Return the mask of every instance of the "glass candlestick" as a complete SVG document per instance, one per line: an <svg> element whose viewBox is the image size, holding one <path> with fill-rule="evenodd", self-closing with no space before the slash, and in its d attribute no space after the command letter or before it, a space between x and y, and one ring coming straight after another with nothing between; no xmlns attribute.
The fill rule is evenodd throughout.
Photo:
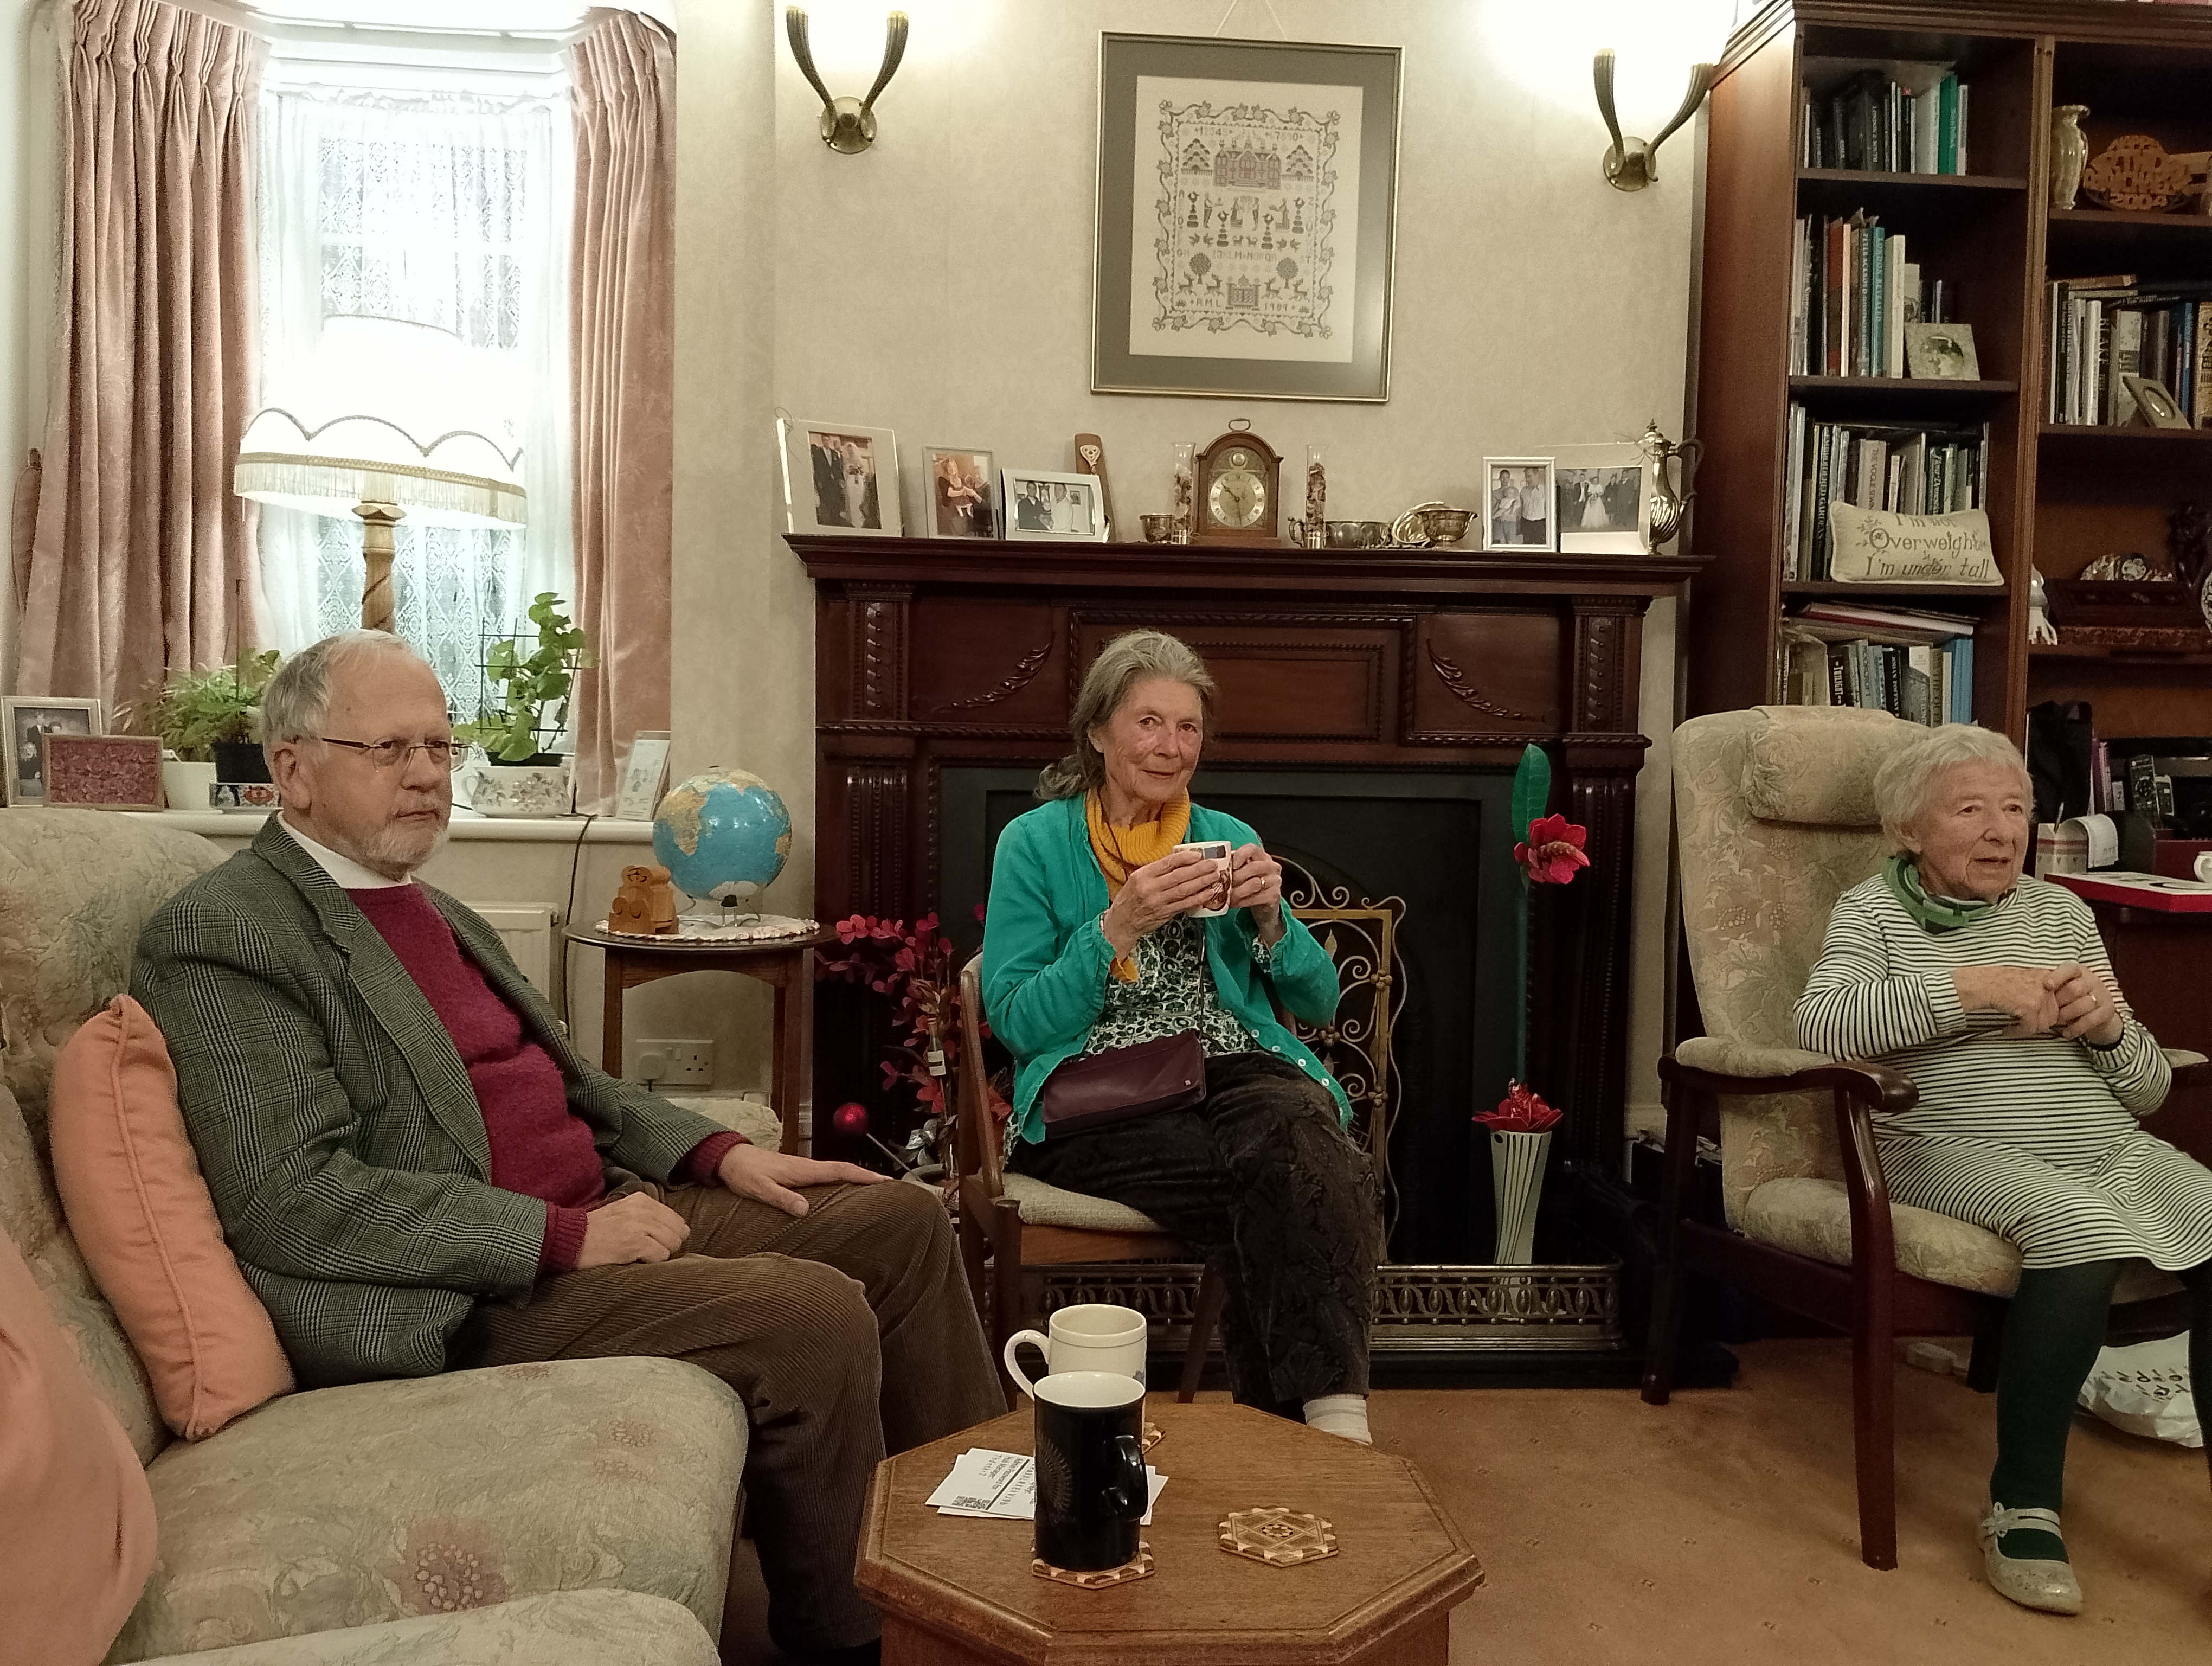
<svg viewBox="0 0 2212 1666"><path fill-rule="evenodd" d="M1170 541L1188 544L1194 530L1194 460L1196 447L1194 442L1176 442L1173 448L1174 458L1171 512Z"/></svg>

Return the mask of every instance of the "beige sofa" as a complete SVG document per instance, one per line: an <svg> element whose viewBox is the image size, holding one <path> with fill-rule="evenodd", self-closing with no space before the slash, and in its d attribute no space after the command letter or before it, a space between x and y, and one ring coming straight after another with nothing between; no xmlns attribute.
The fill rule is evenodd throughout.
<svg viewBox="0 0 2212 1666"><path fill-rule="evenodd" d="M21 1252L96 1386L145 1462L159 1527L156 1566L107 1659L119 1663L188 1655L206 1666L343 1666L402 1661L442 1666L562 1661L564 1666L711 1666L724 1599L747 1428L737 1395L706 1372L672 1360L622 1359L523 1365L295 1393L270 1402L199 1444L173 1440L157 1416L145 1372L77 1252L58 1205L44 1140L47 1089L55 1049L125 984L141 924L174 891L222 858L204 840L99 812L0 810L0 1225Z"/></svg>

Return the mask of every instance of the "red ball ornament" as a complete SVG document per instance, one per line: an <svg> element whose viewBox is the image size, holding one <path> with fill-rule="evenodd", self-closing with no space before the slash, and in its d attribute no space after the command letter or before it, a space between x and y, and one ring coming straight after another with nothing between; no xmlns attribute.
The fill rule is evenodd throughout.
<svg viewBox="0 0 2212 1666"><path fill-rule="evenodd" d="M852 1137L861 1137L868 1132L869 1114L866 1107L856 1102L848 1102L837 1108L833 1116L833 1127L840 1134Z"/></svg>

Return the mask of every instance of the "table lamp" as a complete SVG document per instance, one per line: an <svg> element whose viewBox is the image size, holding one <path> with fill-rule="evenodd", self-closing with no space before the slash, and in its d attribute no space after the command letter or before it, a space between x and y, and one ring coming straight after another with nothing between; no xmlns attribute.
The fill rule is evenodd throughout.
<svg viewBox="0 0 2212 1666"><path fill-rule="evenodd" d="M325 319L313 354L246 426L234 472L234 491L258 502L333 516L352 514L362 520L365 575L361 617L364 629L393 629L393 526L404 516L423 525L483 528L525 523L527 498L519 472L522 450L495 393L499 380L484 361L447 330L391 319L344 315Z"/></svg>

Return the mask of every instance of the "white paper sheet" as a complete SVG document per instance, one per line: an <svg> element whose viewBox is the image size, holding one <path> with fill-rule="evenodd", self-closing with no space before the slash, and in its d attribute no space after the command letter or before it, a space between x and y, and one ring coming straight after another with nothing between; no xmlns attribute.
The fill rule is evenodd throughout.
<svg viewBox="0 0 2212 1666"><path fill-rule="evenodd" d="M1032 1519L1035 1512L1034 1459L1029 1456L972 1448L958 1456L951 1473L926 1501L943 1514L988 1519ZM1168 1478L1148 1465L1146 1470L1148 1490L1147 1511L1140 1524L1151 1525L1151 1511Z"/></svg>

